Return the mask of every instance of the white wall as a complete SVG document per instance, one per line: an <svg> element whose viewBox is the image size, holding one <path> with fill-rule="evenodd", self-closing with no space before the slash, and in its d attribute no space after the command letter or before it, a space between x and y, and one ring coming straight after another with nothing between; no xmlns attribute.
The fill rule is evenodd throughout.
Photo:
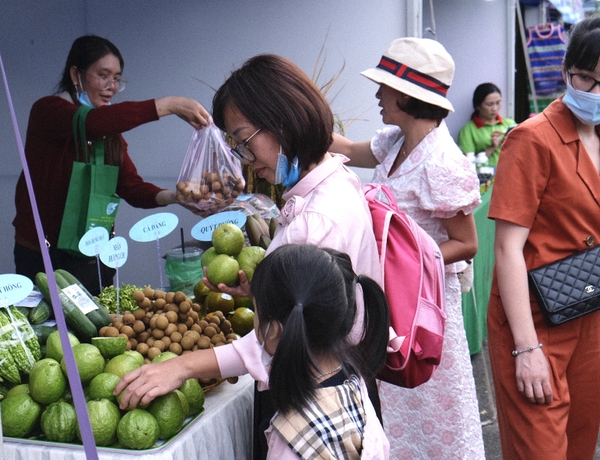
<svg viewBox="0 0 600 460"><path fill-rule="evenodd" d="M94 33L108 38L118 46L125 59L124 75L130 83L118 99L140 100L168 95L183 95L195 98L210 110L213 92L234 68L255 54L268 52L280 54L292 59L311 76L321 47L325 48L324 78L332 76L345 64L345 68L335 88L339 93L332 103L333 110L346 119L358 119L347 127L346 135L355 140L366 140L382 125L375 97L376 85L358 73L377 64L382 53L392 40L404 35L406 2L402 0L306 0L291 2L276 0L172 0L107 0L100 2L69 0L1 0L0 5L0 51L6 69L22 139L25 135L29 109L35 100L52 92L58 80L72 40L84 33ZM448 96L458 111L447 119L451 129L457 129L469 116L472 91L483 80L494 80L503 88L504 57L489 53L482 64L480 48L503 44L505 0L435 0L437 36L457 61L457 78ZM168 117L125 133L131 155L143 177L163 187L172 187L176 179L192 133L192 128L174 117ZM0 222L0 273L12 272L14 188L21 167L3 86L0 90L0 207L3 217ZM159 284L156 244L130 241L130 259L121 271L120 281L136 284ZM117 233L128 238L128 230L138 220L156 211L138 210L123 203L117 221ZM177 205L165 209L176 214L187 235L198 218ZM161 239L161 251L179 244L179 231ZM361 170L362 180L370 180L370 171ZM429 2L424 2L424 19L429 17Z"/></svg>

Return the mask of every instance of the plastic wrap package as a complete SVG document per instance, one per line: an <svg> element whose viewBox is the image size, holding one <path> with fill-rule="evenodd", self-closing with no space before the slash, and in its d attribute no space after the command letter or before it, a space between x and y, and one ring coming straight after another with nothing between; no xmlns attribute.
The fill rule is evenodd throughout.
<svg viewBox="0 0 600 460"><path fill-rule="evenodd" d="M245 185L240 162L230 153L230 148L226 143L220 130L213 122L206 127L195 131L190 142L178 179L176 187L177 200L188 205L193 205L199 210L199 214L206 216L213 214L232 204L244 189Z"/></svg>

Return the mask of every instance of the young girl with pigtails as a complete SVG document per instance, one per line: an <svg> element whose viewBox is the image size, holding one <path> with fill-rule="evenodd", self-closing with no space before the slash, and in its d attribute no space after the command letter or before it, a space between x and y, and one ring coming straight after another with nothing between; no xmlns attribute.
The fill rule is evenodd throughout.
<svg viewBox="0 0 600 460"><path fill-rule="evenodd" d="M367 394L364 379L373 379L384 363L388 336L389 317L387 301L381 287L370 277L354 274L349 256L334 250L308 245L289 244L277 248L258 265L251 286L256 308L255 325L256 337L261 348L263 365L270 369L268 383L276 412L273 418L263 421L268 451L267 458L281 460L302 458L339 459L388 459L389 444ZM356 283L361 286L365 306L361 337L350 337L356 314Z"/></svg>

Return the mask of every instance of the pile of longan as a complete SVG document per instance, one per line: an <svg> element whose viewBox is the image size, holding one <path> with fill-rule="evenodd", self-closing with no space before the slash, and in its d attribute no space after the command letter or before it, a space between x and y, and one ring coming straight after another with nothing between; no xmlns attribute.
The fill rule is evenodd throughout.
<svg viewBox="0 0 600 460"><path fill-rule="evenodd" d="M220 174L204 170L200 179L192 177L187 181L181 181L176 184L176 197L178 201L185 203L194 204L199 210L215 212L231 204L244 189L245 185L243 178L232 175L226 172Z"/></svg>
<svg viewBox="0 0 600 460"><path fill-rule="evenodd" d="M205 349L230 343L238 338L237 334L233 333L231 324L219 310L200 318L201 306L193 301L183 292L167 292L147 286L142 290L133 291L133 297L139 308L131 312L126 312L122 315L111 315L111 324L100 329L99 335L106 337L124 336L128 338L127 349L139 351L145 358L146 362L151 362L156 356L165 351L169 351L179 355L191 352L200 349Z"/></svg>

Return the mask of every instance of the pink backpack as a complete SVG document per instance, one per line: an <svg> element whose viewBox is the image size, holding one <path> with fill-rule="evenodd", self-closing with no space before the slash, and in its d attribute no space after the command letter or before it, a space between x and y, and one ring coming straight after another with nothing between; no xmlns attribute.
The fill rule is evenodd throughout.
<svg viewBox="0 0 600 460"><path fill-rule="evenodd" d="M402 387L413 388L429 380L441 359L445 321L445 281L443 257L437 243L409 216L398 210L394 196L387 186L380 184L365 184L363 191L368 202L380 256L384 286L390 310L390 338L385 366L378 376L379 379Z"/></svg>

